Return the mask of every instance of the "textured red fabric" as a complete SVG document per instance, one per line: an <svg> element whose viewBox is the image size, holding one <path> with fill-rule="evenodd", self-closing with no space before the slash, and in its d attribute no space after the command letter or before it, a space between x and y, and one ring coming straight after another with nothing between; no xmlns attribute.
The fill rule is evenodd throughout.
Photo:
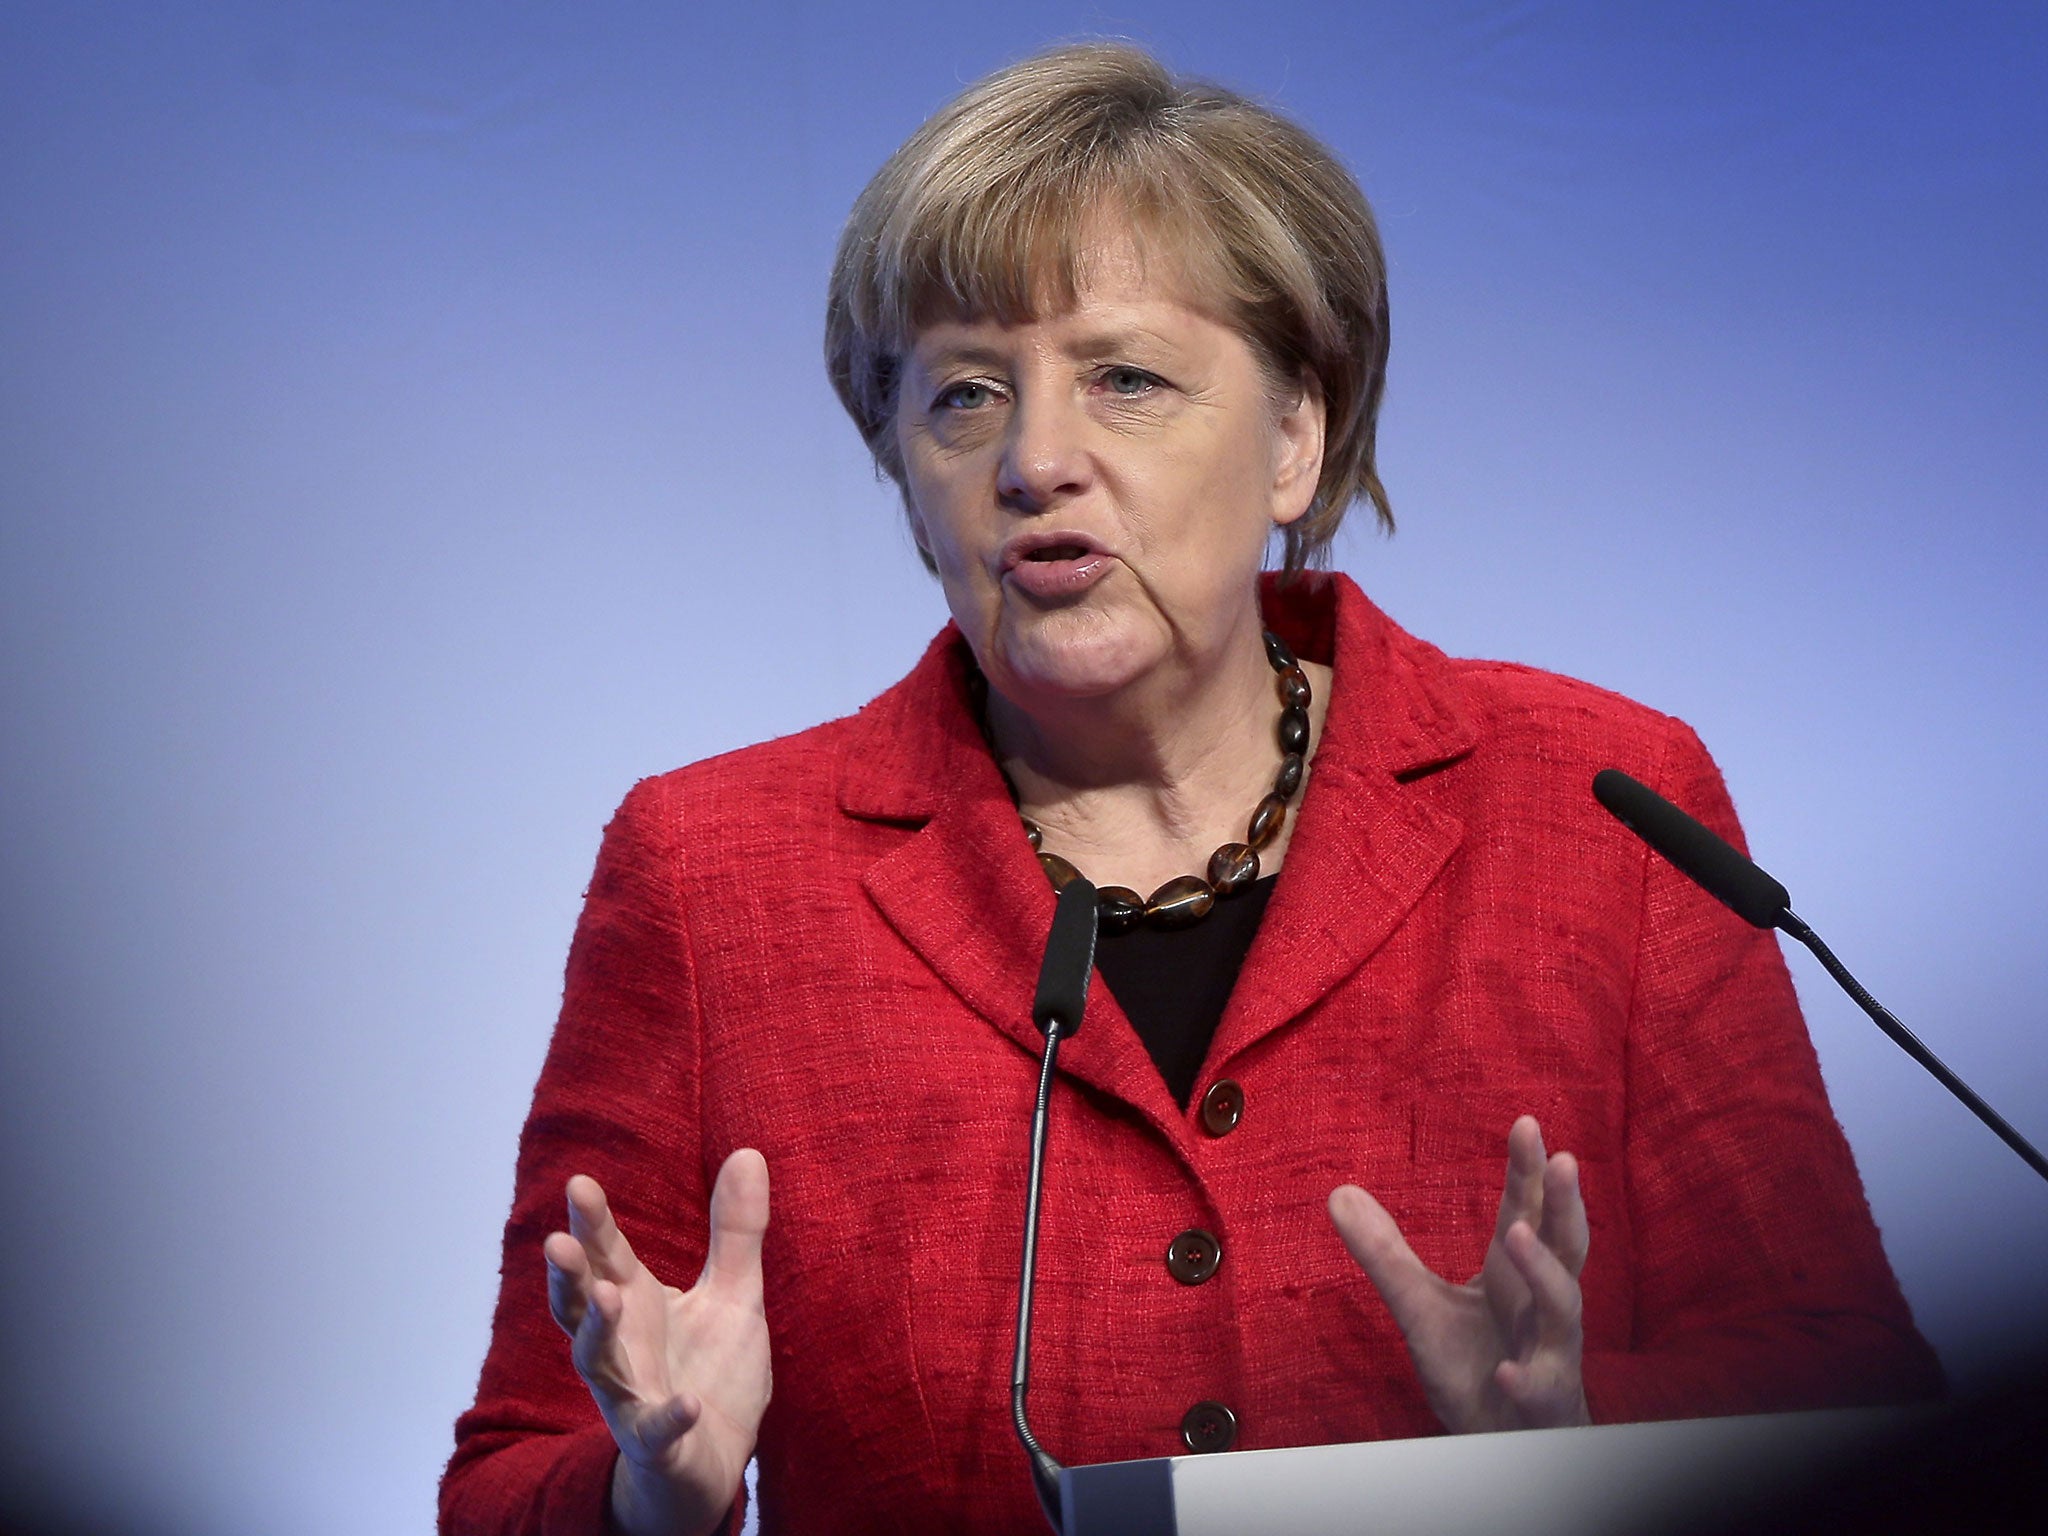
<svg viewBox="0 0 2048 1536"><path fill-rule="evenodd" d="M1201 1398L1232 1407L1243 1449L1437 1433L1395 1327L1325 1218L1327 1191L1350 1180L1377 1193L1428 1264L1461 1279L1479 1266L1500 1196L1508 1125L1523 1111L1580 1158L1592 1232L1584 1285L1587 1391L1596 1419L1618 1420L1869 1402L1938 1392L1941 1376L1892 1279L1776 948L1655 859L1590 798L1598 767L1629 771L1735 839L1734 812L1708 755L1683 724L1590 686L1520 667L1450 660L1396 628L1343 577L1267 593L1270 623L1302 654L1336 667L1328 718L1285 867L1187 1113L1179 1108L1099 980L1055 1091L1031 1399L1041 1440L1070 1464L1178 1453L1181 1415ZM701 1266L710 1175L740 1145L766 1153L774 1194L765 1259L776 1388L759 1447L765 1532L1039 1531L1043 1526L1005 1408L1037 1041L1028 1008L1053 902L963 698L964 645L949 628L909 677L854 717L640 783L608 829L569 961L563 1012L523 1136L492 1345L441 1493L444 1532L600 1533L609 1445L546 1312L539 1249L572 1171L596 1175L650 1267L681 1284ZM1221 1237L1222 1266L1198 1287L1169 1277L1167 1244L1191 1226ZM1219 1140L1199 1128L1199 1087L1224 1075L1245 1087L1243 1123Z"/></svg>

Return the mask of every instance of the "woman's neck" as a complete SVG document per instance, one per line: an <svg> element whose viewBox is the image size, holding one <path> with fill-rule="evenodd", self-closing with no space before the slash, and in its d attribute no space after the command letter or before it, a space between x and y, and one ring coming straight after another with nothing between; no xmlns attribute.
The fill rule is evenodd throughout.
<svg viewBox="0 0 2048 1536"><path fill-rule="evenodd" d="M1256 625L1215 663L1175 675L1153 676L1107 697L1055 700L1027 710L991 690L987 707L1000 761L1017 793L1021 812L1042 830L1044 851L1060 854L1097 884L1125 885L1143 895L1178 875L1203 873L1210 855L1222 843L1242 840L1253 808L1271 789L1281 756L1276 733L1281 707L1275 678ZM1319 738L1330 682L1329 668L1304 662L1312 687L1310 754ZM1275 873L1283 861L1299 793L1280 836L1261 853L1261 874Z"/></svg>

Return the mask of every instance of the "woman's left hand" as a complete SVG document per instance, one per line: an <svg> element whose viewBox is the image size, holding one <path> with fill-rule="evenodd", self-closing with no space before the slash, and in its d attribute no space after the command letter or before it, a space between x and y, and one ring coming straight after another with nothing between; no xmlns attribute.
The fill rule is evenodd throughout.
<svg viewBox="0 0 2048 1536"><path fill-rule="evenodd" d="M1537 1120L1523 1115L1508 1133L1508 1171L1495 1232L1479 1274L1462 1286L1436 1276L1417 1258L1390 1215L1372 1196L1354 1186L1342 1186L1329 1195L1329 1214L1348 1250L1375 1285L1399 1325L1431 1406L1450 1431L1464 1432L1586 1424L1590 1421L1581 1378L1582 1343L1580 1274L1588 1251L1588 1226L1574 1158L1564 1151L1547 1157Z"/></svg>

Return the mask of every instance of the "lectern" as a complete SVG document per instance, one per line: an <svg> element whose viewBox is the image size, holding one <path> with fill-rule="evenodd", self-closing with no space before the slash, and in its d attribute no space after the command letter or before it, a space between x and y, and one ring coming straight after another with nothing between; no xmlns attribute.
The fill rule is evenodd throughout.
<svg viewBox="0 0 2048 1536"><path fill-rule="evenodd" d="M1798 1490L1833 1464L1925 1425L1933 1410L1908 1408L1812 1412L1502 1433L1168 1458L1069 1468L1062 1473L1066 1536L1473 1536L1636 1536L1725 1509L1731 1518L1752 1501Z"/></svg>

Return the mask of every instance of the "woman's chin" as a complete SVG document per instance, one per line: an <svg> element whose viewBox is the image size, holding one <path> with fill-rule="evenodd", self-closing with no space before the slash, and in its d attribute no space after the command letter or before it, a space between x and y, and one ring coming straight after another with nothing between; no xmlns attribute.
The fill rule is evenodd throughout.
<svg viewBox="0 0 2048 1536"><path fill-rule="evenodd" d="M1141 679L1164 657L1163 638L1146 632L1143 626L1116 623L1105 616L1069 612L1035 616L1035 621L1021 626L1005 626L995 638L1001 661L994 675L998 687L1014 694L1016 703L1025 704L1031 699L1087 699L1108 696Z"/></svg>

